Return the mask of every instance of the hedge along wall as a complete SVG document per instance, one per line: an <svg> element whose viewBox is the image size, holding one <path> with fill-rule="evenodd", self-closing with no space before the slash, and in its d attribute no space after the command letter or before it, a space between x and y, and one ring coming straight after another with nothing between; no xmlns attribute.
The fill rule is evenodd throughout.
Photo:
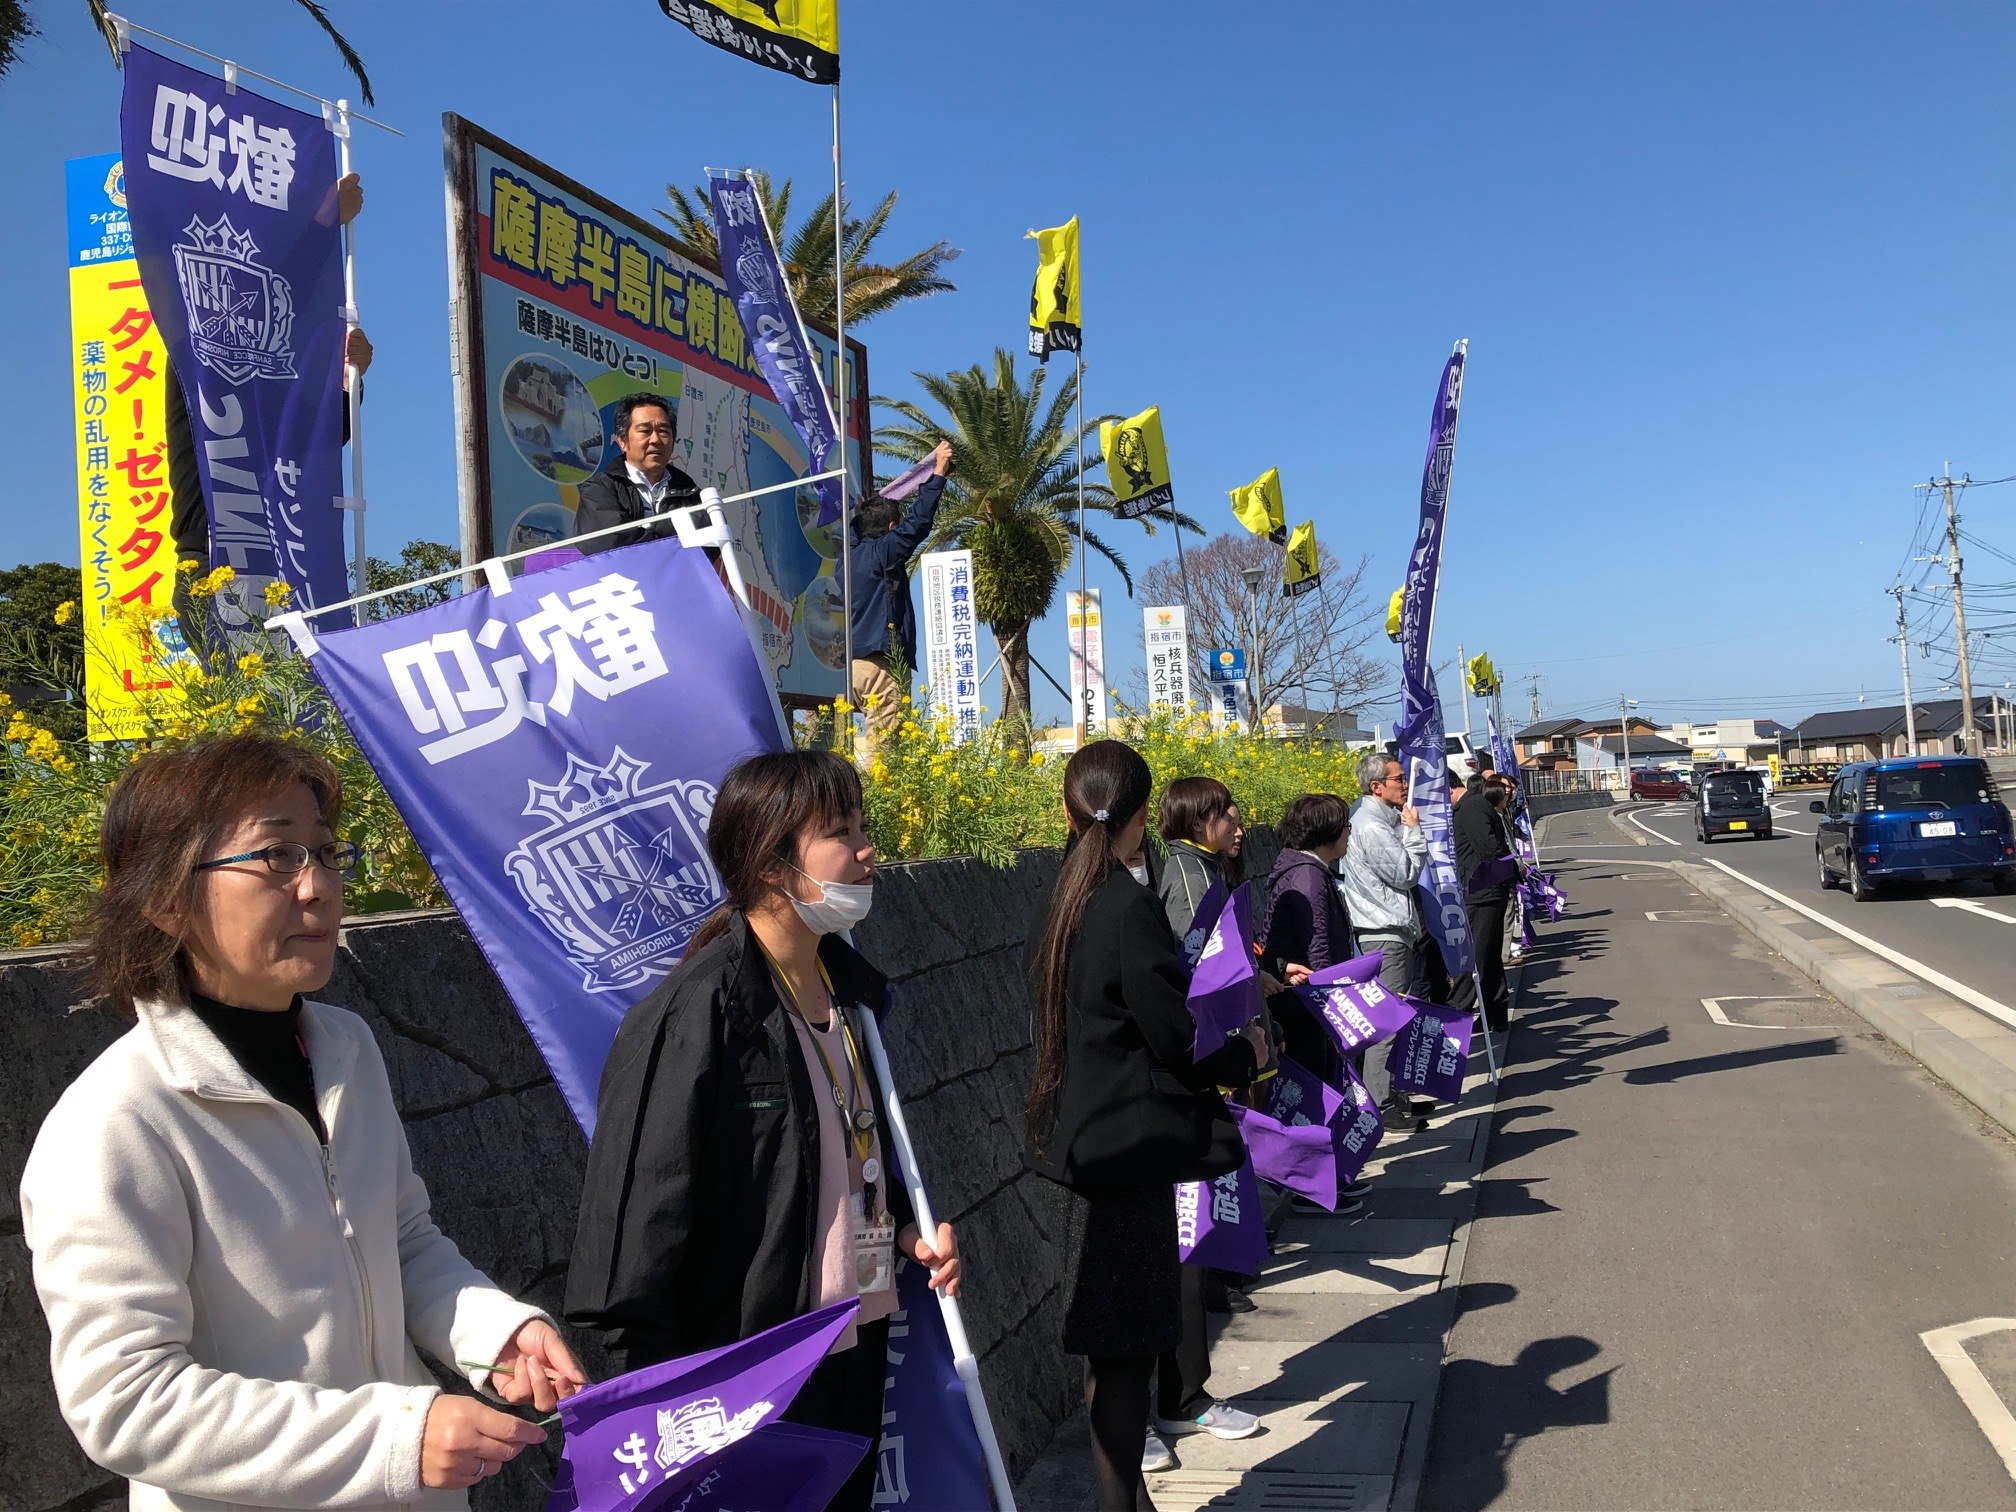
<svg viewBox="0 0 2016 1512"><path fill-rule="evenodd" d="M1054 853L1028 852L1005 871L960 858L880 867L875 911L857 934L862 950L896 981L896 1009L884 1030L893 1069L939 1214L958 1226L965 1265L964 1310L1004 1449L1019 1474L1079 1398L1078 1362L1061 1354L1059 1220L1049 1186L1021 1169L1021 1110L1032 1068L1023 950L1040 891L1057 866ZM346 928L333 981L321 996L363 1014L382 1046L415 1159L442 1229L503 1287L558 1311L587 1147L489 967L451 912L352 919ZM84 1459L58 1413L47 1371L48 1338L31 1283L18 1203L20 1171L40 1122L63 1089L124 1026L101 1012L69 1013L75 998L54 951L0 953L0 1219L0 1347L17 1367L0 1378L0 1412L9 1426L0 1466L0 1507L52 1512L123 1501L123 1485ZM529 1455L476 1491L478 1512L543 1508L550 1468Z"/></svg>

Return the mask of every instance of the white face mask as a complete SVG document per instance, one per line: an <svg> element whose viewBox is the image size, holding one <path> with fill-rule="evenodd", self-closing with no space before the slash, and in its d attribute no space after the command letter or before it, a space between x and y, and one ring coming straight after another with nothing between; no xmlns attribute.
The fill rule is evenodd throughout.
<svg viewBox="0 0 2016 1512"><path fill-rule="evenodd" d="M819 935L844 933L863 922L871 910L873 883L848 884L820 881L793 867L822 890L820 900L809 903L795 898L791 899L793 908L806 926Z"/></svg>
<svg viewBox="0 0 2016 1512"><path fill-rule="evenodd" d="M1127 869L1129 873L1137 883L1144 887L1148 887L1150 882L1149 871L1145 863L1138 866L1130 865Z"/></svg>

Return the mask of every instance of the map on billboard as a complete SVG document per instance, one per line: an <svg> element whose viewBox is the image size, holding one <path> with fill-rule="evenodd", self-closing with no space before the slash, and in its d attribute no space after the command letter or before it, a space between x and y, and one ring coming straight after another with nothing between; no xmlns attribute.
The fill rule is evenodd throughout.
<svg viewBox="0 0 2016 1512"><path fill-rule="evenodd" d="M674 465L727 497L803 477L809 470L801 441L770 394L718 271L649 224L455 115L445 117L460 359L458 366L476 498L463 500L479 554L502 555L564 542L572 533L580 483L621 460L611 425L614 405L629 394L647 390L672 401L678 426ZM840 692L844 631L835 529L817 526L818 498L808 485L727 507L763 643L780 695L824 699ZM848 461L858 481L868 392L865 347L848 341ZM829 333L809 331L832 386L836 347Z"/></svg>

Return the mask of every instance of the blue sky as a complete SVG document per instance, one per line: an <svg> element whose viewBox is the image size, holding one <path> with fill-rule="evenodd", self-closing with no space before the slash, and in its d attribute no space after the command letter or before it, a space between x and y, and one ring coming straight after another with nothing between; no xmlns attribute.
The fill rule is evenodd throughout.
<svg viewBox="0 0 2016 1512"><path fill-rule="evenodd" d="M1491 652L1521 721L1535 672L1545 713L1596 714L1626 692L1657 718L1802 714L1898 687L1889 584L1913 545L1913 484L1948 461L1982 479L2016 473L2011 263L2016 200L2016 8L1998 3L1289 5L842 1L847 175L857 201L902 191L887 247L952 240L958 289L867 327L873 388L908 397L911 371L963 367L1022 341L1033 256L1024 229L1083 217L1089 406L1096 411L1162 406L1179 504L1217 528L1231 525L1223 491L1278 465L1290 509L1347 561L1368 552L1377 593L1397 584L1411 537L1432 388L1453 339L1472 340L1435 649ZM828 176L827 94L728 57L669 24L649 0L329 0L375 77L378 115L408 136L363 136L360 302L376 346L369 419L373 550L456 529L438 119L461 112L616 200L648 214L709 163L754 163L813 184ZM0 282L12 295L0 403L13 435L1 561L77 560L62 235L62 161L115 148L118 79L78 0L35 0L46 35L0 85L9 235L0 239ZM133 0L134 19L330 96L350 88L313 23L275 0ZM2016 554L2013 483L1966 496L1969 531ZM1115 682L1140 664L1138 618L1103 564ZM1109 533L1138 569L1169 550L1122 525ZM2016 655L1990 642L1978 686L2016 676ZM1952 668L1948 643L1913 667L1921 696ZM1061 605L1034 643L1062 673ZM2016 578L1971 547L1969 576Z"/></svg>

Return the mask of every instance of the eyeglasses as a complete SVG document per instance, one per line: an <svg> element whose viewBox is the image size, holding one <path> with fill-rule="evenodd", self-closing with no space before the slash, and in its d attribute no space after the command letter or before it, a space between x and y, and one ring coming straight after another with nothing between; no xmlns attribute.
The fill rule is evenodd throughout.
<svg viewBox="0 0 2016 1512"><path fill-rule="evenodd" d="M297 874L308 866L310 859L346 878L352 877L363 857L361 847L348 841L332 841L313 849L296 842L277 842L261 849L198 863L192 870L199 872L237 863L263 861L270 872L285 875Z"/></svg>

